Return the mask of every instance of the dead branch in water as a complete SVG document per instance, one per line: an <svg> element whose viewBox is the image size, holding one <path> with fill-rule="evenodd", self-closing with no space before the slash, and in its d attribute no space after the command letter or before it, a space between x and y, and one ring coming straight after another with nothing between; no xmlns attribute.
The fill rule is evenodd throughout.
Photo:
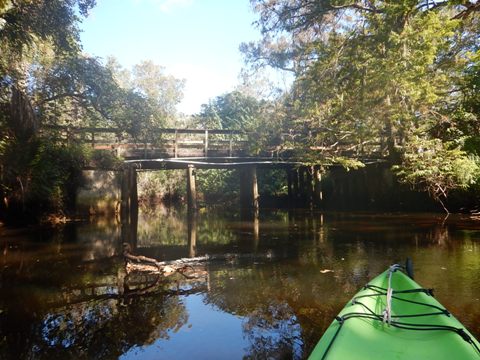
<svg viewBox="0 0 480 360"><path fill-rule="evenodd" d="M125 242L123 245L124 249L123 254L126 261L126 270L127 274L136 271L162 275L166 277L177 273L188 279L196 279L207 276L207 272L205 268L205 263L208 259L208 257L185 258L171 261L158 261L155 259L139 255L139 256L131 254L131 245Z"/></svg>
<svg viewBox="0 0 480 360"><path fill-rule="evenodd" d="M271 260L274 256L272 252L268 251L264 254L230 254L208 255L191 258L184 258L168 261L158 261L155 259L139 255L133 255L131 251L131 246L127 243L123 243L124 250L123 254L126 261L126 270L127 274L135 271L161 275L166 277L176 273L180 274L187 279L197 279L208 275L205 266L207 262L216 261L224 261L228 263L232 263L240 259L244 258L252 260Z"/></svg>

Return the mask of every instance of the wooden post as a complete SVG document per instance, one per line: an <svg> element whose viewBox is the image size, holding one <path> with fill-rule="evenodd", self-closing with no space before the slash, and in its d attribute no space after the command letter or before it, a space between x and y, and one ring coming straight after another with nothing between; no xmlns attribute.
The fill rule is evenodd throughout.
<svg viewBox="0 0 480 360"><path fill-rule="evenodd" d="M174 158L177 158L178 156L178 132L175 128L175 132L174 149Z"/></svg>
<svg viewBox="0 0 480 360"><path fill-rule="evenodd" d="M196 255L196 251L197 229L197 213L192 211L188 211L188 244L189 252L188 256L191 257L195 257Z"/></svg>
<svg viewBox="0 0 480 360"><path fill-rule="evenodd" d="M121 219L122 223L127 222L129 217L130 206L129 202L130 196L129 192L131 187L130 186L129 182L130 182L129 170L130 169L126 168L122 170L121 189Z"/></svg>
<svg viewBox="0 0 480 360"><path fill-rule="evenodd" d="M241 209L252 209L258 212L259 204L259 198L257 177L256 166L251 166L240 170L240 193Z"/></svg>
<svg viewBox="0 0 480 360"><path fill-rule="evenodd" d="M229 157L232 157L233 155L233 133L231 130L229 140Z"/></svg>
<svg viewBox="0 0 480 360"><path fill-rule="evenodd" d="M208 131L206 128L205 132L204 145L204 156L207 157L208 157Z"/></svg>
<svg viewBox="0 0 480 360"><path fill-rule="evenodd" d="M187 172L187 199L188 211L197 209L196 192L196 171L194 166L192 165L188 165Z"/></svg>
<svg viewBox="0 0 480 360"><path fill-rule="evenodd" d="M138 201L137 180L137 172L135 168L130 166L129 171L129 179L130 177L129 184L130 188L129 193L130 197L129 201L130 211L130 218L131 216L130 222L133 222L132 218L138 217Z"/></svg>
<svg viewBox="0 0 480 360"><path fill-rule="evenodd" d="M253 221L253 243L254 247L253 250L255 253L258 249L260 237L259 228L259 216L258 211L255 211Z"/></svg>
<svg viewBox="0 0 480 360"><path fill-rule="evenodd" d="M251 176L252 185L253 199L253 208L254 208L256 212L258 212L259 206L259 194L258 190L257 171L257 167L255 166L251 168L252 175Z"/></svg>
<svg viewBox="0 0 480 360"><path fill-rule="evenodd" d="M121 206L122 242L130 243L133 248L136 248L137 238L138 210L137 176L136 171L134 167L127 167L122 171L121 192Z"/></svg>

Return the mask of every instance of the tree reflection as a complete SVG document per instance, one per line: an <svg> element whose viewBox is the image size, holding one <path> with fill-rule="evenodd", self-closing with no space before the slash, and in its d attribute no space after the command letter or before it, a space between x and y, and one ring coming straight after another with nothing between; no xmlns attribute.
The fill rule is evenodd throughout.
<svg viewBox="0 0 480 360"><path fill-rule="evenodd" d="M41 341L37 342L35 350L37 357L52 359L53 358L63 359L67 357L76 358L101 359L115 359L135 346L143 346L153 343L156 339L163 338L168 339L170 331L175 331L188 321L188 315L185 308L177 296L156 295L138 297L126 304L117 300L95 301L74 305L46 314L38 326Z"/></svg>
<svg viewBox="0 0 480 360"><path fill-rule="evenodd" d="M302 357L303 340L301 324L299 324L294 311L287 303L277 302L279 303L271 303L265 306L260 306L248 314L243 323L243 332L251 344L249 348L245 349L246 354L243 359L264 359L268 358L279 359L298 359Z"/></svg>
<svg viewBox="0 0 480 360"><path fill-rule="evenodd" d="M312 276L312 272L305 268L299 268L293 264L286 267L273 262L253 267L245 265L242 267L213 269L210 274L211 291L206 294L206 302L214 305L223 311L244 317L242 328L245 339L249 340L250 345L245 351L245 358L252 359L265 359L269 358L282 359L299 359L306 357L330 322L341 308L333 290L337 281L332 275L328 276L318 273ZM340 282L346 280L342 278Z"/></svg>
<svg viewBox="0 0 480 360"><path fill-rule="evenodd" d="M78 278L69 285L65 283L46 292L40 288L31 287L9 293L10 297L0 297L0 359L25 359L29 358L48 359L115 359L133 347L139 347L151 344L158 339L168 339L171 333L176 331L188 322L188 313L180 297L206 290L206 283L183 283L179 277L175 283L160 281L156 275L133 274L128 276L116 276L122 273L123 262L119 261L110 269L110 273L96 278Z"/></svg>

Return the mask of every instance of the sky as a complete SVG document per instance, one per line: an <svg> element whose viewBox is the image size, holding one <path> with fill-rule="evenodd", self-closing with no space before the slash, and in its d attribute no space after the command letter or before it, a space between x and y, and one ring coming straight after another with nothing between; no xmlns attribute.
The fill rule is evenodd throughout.
<svg viewBox="0 0 480 360"><path fill-rule="evenodd" d="M83 22L81 38L84 52L104 59L108 56L114 56L124 67L129 68L143 60L151 60L155 63L165 67L165 72L185 81L184 98L177 108L181 113L190 114L199 112L202 104L217 96L233 90L238 83L238 75L243 65L243 57L239 50L240 43L260 39L260 32L252 24L256 19L248 0L97 0L97 5Z"/></svg>

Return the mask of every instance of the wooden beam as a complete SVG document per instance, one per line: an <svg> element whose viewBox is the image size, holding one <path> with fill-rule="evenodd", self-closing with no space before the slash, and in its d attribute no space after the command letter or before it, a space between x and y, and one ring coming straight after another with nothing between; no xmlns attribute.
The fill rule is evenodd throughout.
<svg viewBox="0 0 480 360"><path fill-rule="evenodd" d="M196 170L194 166L195 165L189 165L187 169L187 201L188 209L191 210L196 210L197 208L197 204L196 183Z"/></svg>

